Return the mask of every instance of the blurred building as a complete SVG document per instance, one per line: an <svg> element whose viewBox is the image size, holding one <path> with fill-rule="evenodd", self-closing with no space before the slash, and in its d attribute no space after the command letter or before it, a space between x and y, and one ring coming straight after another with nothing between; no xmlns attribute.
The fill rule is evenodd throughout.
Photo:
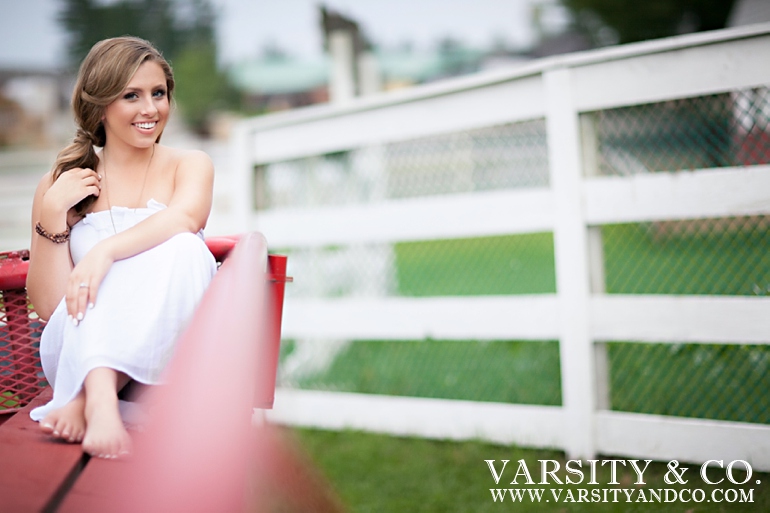
<svg viewBox="0 0 770 513"><path fill-rule="evenodd" d="M320 24L324 34L325 55L314 60L302 59L285 55L267 55L233 66L230 70L230 78L234 86L242 92L245 105L262 112L268 112L293 108L329 101L337 101L381 90L391 90L488 69L513 66L529 60L590 49L593 45L590 39L571 25L555 31L545 20L548 8L558 4L534 3L532 13L532 23L538 35L536 44L526 51L507 48L503 45L488 49L470 48L450 39L441 42L432 50L416 50L408 46L397 48L375 47L361 31L355 21L340 14L320 7ZM727 26L733 26L770 21L770 0L736 0Z"/></svg>
<svg viewBox="0 0 770 513"><path fill-rule="evenodd" d="M66 111L69 105L68 94L63 93L70 86L70 78L56 70L8 68L0 68L0 147L16 146L43 147L59 141L58 129L62 113Z"/></svg>

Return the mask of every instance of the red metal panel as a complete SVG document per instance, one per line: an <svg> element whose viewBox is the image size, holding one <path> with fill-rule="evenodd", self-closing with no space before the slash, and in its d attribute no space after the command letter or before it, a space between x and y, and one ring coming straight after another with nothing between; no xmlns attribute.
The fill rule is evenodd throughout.
<svg viewBox="0 0 770 513"><path fill-rule="evenodd" d="M13 289L11 290L0 290L0 414L12 413L24 406L47 386L40 363L38 350L40 335L45 323L39 319L29 303L24 289ZM5 265L0 265L1 270Z"/></svg>

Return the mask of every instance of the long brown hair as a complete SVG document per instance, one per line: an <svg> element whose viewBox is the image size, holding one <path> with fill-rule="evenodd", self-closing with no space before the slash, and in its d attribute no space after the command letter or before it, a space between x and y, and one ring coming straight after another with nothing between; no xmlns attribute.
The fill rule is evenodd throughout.
<svg viewBox="0 0 770 513"><path fill-rule="evenodd" d="M95 44L81 64L72 98L72 104L77 130L73 141L58 154L54 167L52 177L55 182L63 173L73 168L87 168L96 169L99 161L94 146L103 147L106 142L106 134L102 119L106 107L120 96L142 63L150 61L158 63L163 70L166 80L168 101L171 102L174 85L173 73L169 64L157 49L149 42L139 38L126 36L103 40ZM77 215L83 215L95 200L96 196L87 196L74 207ZM155 141L160 140L161 133Z"/></svg>

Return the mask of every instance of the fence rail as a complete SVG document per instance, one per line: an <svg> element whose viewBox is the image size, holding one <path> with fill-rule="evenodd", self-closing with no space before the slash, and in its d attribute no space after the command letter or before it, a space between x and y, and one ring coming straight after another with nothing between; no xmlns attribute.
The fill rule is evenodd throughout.
<svg viewBox="0 0 770 513"><path fill-rule="evenodd" d="M239 126L232 147L238 194L233 203L243 230L260 230L273 245L294 254L295 295L288 297L283 332L291 349L284 366L317 361L332 381L316 390L308 374L278 392L274 417L284 422L330 428L350 427L404 435L485 440L564 449L572 457L591 457L599 453L691 461L746 459L757 469L770 470L770 435L765 398L770 390L765 371L770 367L770 263L763 245L770 225L770 67L770 25L758 25L545 59L510 70L477 75L368 98L343 106L323 106L247 120ZM539 345L556 376L548 384L561 398L505 402L480 393L475 401L444 394L460 361L489 353L469 380L488 379L487 387L513 387L522 376L519 342ZM364 380L347 391L349 376L335 380L347 357L353 367L372 364L373 352L424 351L422 369L439 374L430 392L377 392L379 384ZM662 394L635 387L656 386L659 379L639 365L664 368L672 388L679 374L700 383L710 397L750 364L749 414L723 397L726 414L704 405L691 411L671 399L663 409L656 402L628 407L634 397ZM486 372L503 353L511 374ZM476 278L491 275L484 288L457 280L467 274ZM688 357L679 371L660 363ZM555 365L547 354L552 341L559 342ZM444 362L442 354L457 350L455 361ZM391 367L405 367L410 355Z"/></svg>

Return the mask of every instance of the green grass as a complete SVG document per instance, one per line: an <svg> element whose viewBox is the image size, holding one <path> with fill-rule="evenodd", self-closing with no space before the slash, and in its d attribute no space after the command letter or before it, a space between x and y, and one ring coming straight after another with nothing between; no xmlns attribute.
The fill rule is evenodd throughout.
<svg viewBox="0 0 770 513"><path fill-rule="evenodd" d="M411 512L432 513L477 513L505 511L592 512L749 512L770 511L770 474L753 473L750 486L718 485L723 488L752 490L753 503L718 504L714 503L594 503L538 502L512 503L508 497L507 504L493 502L490 488L517 488L509 484L515 475L519 460L524 459L534 481L540 482L540 460L557 460L562 470L556 473L565 483L565 455L557 451L524 449L478 442L454 442L395 437L348 431L332 432L296 428L295 433L301 445L328 480L351 513L404 513ZM668 469L664 463L652 462L644 474L644 486L635 484L635 475L631 469L618 465L618 485L610 485L609 466L598 466L597 480L602 485L524 485L524 477L519 478L519 487L546 489L546 497L550 497L550 488L564 488L561 498L566 498L567 488L571 489L574 497L578 497L578 488L609 489L616 487L631 489L644 488L648 498L650 489L678 488L665 483L664 477ZM688 488L701 488L709 495L714 487L703 483L698 474L698 465L681 465L690 468ZM499 485L495 484L485 460L496 460L496 468L500 471L501 460L511 460ZM714 468L709 474L715 481L720 477ZM743 480L743 475L736 472L736 480Z"/></svg>
<svg viewBox="0 0 770 513"><path fill-rule="evenodd" d="M764 217L748 217L731 219L705 220L677 223L655 223L612 225L602 227L606 287L608 293L641 294L713 294L746 295L767 294L770 283L770 239ZM670 233L670 230L679 228L679 233Z"/></svg>
<svg viewBox="0 0 770 513"><path fill-rule="evenodd" d="M556 291L553 238L551 232L519 235L466 239L400 243L395 245L397 276L400 296L442 296L529 294L552 293Z"/></svg>
<svg viewBox="0 0 770 513"><path fill-rule="evenodd" d="M392 395L551 405L561 405L561 384L559 364L559 348L557 342L483 341L428 341L362 341L353 343L337 357L327 371L300 381L299 385L305 388Z"/></svg>

